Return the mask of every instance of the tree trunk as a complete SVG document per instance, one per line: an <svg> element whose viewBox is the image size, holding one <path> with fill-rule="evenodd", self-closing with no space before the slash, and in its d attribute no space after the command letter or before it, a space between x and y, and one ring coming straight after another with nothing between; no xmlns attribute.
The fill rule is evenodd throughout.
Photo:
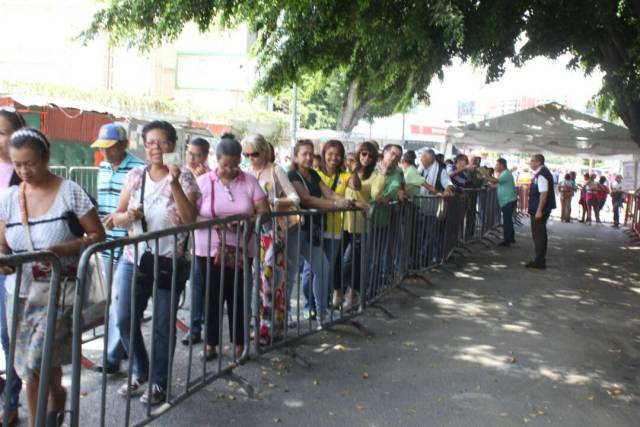
<svg viewBox="0 0 640 427"><path fill-rule="evenodd" d="M358 81L353 81L350 85L336 124L336 130L349 133L367 113L369 109L369 99L360 100L358 96Z"/></svg>
<svg viewBox="0 0 640 427"><path fill-rule="evenodd" d="M629 130L632 138L640 147L640 102L633 101L631 102L627 102L619 97L615 97L615 108L616 112L625 124Z"/></svg>

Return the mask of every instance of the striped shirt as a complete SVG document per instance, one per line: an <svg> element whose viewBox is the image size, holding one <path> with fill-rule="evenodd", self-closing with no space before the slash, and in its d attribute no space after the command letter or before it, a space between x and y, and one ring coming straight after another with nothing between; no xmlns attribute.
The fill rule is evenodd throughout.
<svg viewBox="0 0 640 427"><path fill-rule="evenodd" d="M114 171L111 164L106 161L101 162L98 175L97 191L98 211L100 218L114 212L117 208L124 181L129 171L134 168L145 164L145 162L128 152L125 157L116 170ZM106 231L107 241L125 237L128 235L126 228L114 228ZM120 258L121 250L114 251L115 260ZM110 252L105 252L102 257L107 258L110 256Z"/></svg>

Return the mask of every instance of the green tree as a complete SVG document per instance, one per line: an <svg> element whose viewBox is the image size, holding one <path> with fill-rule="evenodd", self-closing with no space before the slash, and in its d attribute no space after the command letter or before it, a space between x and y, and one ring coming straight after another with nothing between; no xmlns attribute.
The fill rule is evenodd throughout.
<svg viewBox="0 0 640 427"><path fill-rule="evenodd" d="M90 37L103 30L108 31L116 42L127 42L135 46L149 47L179 35L185 23L193 20L203 32L213 25L232 26L244 20L257 37L255 51L261 72L260 90L273 94L318 72L327 79L337 70L344 71L348 85L337 121L337 128L348 130L375 105L392 105L391 111L404 111L415 101L428 101L427 87L434 77L442 77L442 70L456 56L487 68L488 81L499 79L509 60L519 65L536 56L555 58L565 54L572 55L571 67L581 67L587 74L598 68L605 73L601 95L629 128L634 139L640 144L640 0L357 0L353 1L301 0L113 0L97 14L91 26L84 35Z"/></svg>

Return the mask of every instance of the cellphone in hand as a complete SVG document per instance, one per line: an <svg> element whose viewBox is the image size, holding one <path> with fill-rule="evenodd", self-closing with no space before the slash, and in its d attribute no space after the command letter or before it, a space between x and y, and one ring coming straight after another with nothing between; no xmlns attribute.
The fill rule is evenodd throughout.
<svg viewBox="0 0 640 427"><path fill-rule="evenodd" d="M171 153L164 153L162 156L164 165L172 165L181 166L183 165L183 161L179 152L173 152Z"/></svg>

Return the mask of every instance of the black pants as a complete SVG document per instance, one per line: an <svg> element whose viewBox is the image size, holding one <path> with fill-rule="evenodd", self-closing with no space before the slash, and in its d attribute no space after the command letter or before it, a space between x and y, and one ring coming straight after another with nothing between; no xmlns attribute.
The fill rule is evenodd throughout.
<svg viewBox="0 0 640 427"><path fill-rule="evenodd" d="M344 265L342 269L343 279L346 288L351 288L356 291L360 291L361 269L362 234L353 234L349 233L348 242L343 259L343 263Z"/></svg>
<svg viewBox="0 0 640 427"><path fill-rule="evenodd" d="M501 208L502 213L503 217L503 236L504 242L509 243L515 243L515 235L513 219L515 209L516 209L517 204L516 200L507 204Z"/></svg>
<svg viewBox="0 0 640 427"><path fill-rule="evenodd" d="M542 219L538 220L535 219L535 214L530 214L531 222L531 229L534 242L536 256L534 262L544 264L546 261L546 255L548 242L547 229L546 227L550 214L545 212Z"/></svg>
<svg viewBox="0 0 640 427"><path fill-rule="evenodd" d="M615 200L612 202L613 212L613 217L614 225L617 225L616 226L620 224L620 210L622 206L623 202L622 200Z"/></svg>
<svg viewBox="0 0 640 427"><path fill-rule="evenodd" d="M244 292L244 277L242 269L237 271L237 286L234 293L234 285L236 280L234 269L225 268L224 277L224 282L222 285L222 304L226 303L230 337L235 337L235 344L240 345L244 344L244 315L245 311ZM217 346L219 343L219 329L222 318L220 299L220 291L221 267L213 264L213 258L210 265L209 295L209 301L205 300L207 286L202 286L202 298L208 305L208 318L205 319L207 329L206 344L212 346ZM206 285L207 257L196 257L200 270L203 283ZM206 318L206 310L203 306L203 310ZM235 335L234 332L234 322L235 324Z"/></svg>

